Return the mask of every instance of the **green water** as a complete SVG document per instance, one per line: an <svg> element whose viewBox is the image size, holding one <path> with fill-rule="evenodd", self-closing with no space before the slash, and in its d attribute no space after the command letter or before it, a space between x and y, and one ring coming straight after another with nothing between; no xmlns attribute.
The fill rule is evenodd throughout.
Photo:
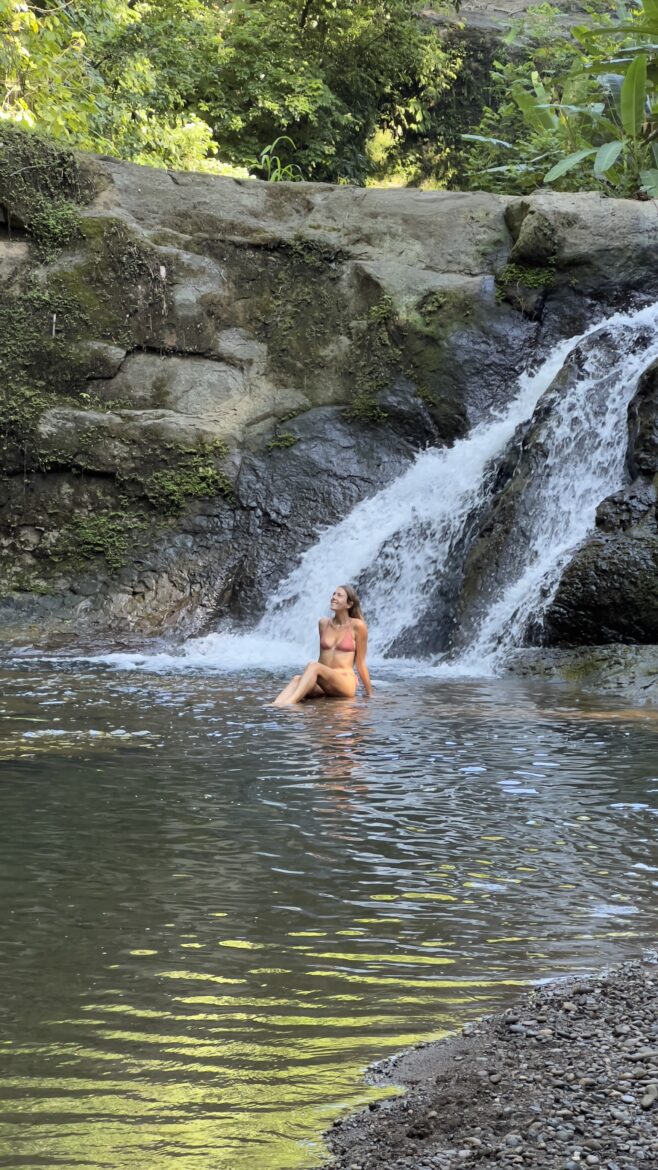
<svg viewBox="0 0 658 1170"><path fill-rule="evenodd" d="M319 703L280 713L263 705L262 692L275 689L273 680L127 673L26 660L4 668L0 754L0 961L1 969L0 1166L108 1168L115 1170L297 1170L323 1161L322 1131L337 1114L382 1092L365 1086L361 1074L367 1064L420 1038L441 1034L506 1001L524 981L601 967L655 943L658 923L658 714L543 686L388 680L370 704Z"/></svg>

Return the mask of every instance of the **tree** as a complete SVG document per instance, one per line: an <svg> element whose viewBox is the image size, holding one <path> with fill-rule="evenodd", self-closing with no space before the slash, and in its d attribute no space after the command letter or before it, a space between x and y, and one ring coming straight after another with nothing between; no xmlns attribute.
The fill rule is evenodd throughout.
<svg viewBox="0 0 658 1170"><path fill-rule="evenodd" d="M259 156L277 139L288 151L281 166L296 165L305 178L363 182L371 166L367 146L374 133L384 128L396 138L418 134L431 118L432 104L455 75L452 60L433 30L418 18L415 0L234 0L230 5L217 0L44 0L34 3L0 0L0 34L7 34L0 61L5 79L3 116L19 119L82 146L157 165L217 168L216 156L257 173Z"/></svg>

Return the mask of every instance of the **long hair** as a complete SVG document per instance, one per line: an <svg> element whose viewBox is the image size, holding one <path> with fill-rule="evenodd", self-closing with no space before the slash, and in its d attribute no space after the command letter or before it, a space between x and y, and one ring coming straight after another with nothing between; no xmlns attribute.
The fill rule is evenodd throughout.
<svg viewBox="0 0 658 1170"><path fill-rule="evenodd" d="M340 586L345 590L349 604L348 611L350 618L361 620L364 620L358 595L352 587L348 585L344 585Z"/></svg>

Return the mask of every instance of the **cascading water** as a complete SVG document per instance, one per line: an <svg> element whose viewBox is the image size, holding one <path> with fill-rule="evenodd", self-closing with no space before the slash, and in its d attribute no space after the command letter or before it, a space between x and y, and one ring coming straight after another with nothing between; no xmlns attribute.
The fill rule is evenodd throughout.
<svg viewBox="0 0 658 1170"><path fill-rule="evenodd" d="M597 504L623 484L626 437L626 410L641 371L658 355L658 304L631 314L619 314L576 338L560 343L536 372L524 375L509 407L449 449L431 449L419 455L409 469L377 495L360 503L336 526L326 529L272 596L262 619L251 633L219 633L188 641L177 654L110 656L113 663L161 668L199 665L221 669L282 667L316 655L318 615L327 609L331 589L343 580L360 585L370 628L372 660L382 657L403 631L413 628L427 610L428 598L448 563L469 519L485 503L493 484L497 465L518 425L527 421L567 359L587 338L587 351L573 387L562 398L557 397L541 438L548 454L533 492L534 504L524 516L525 547L519 571L489 606L469 647L457 662L441 664L442 673L491 674L501 656L521 641L529 620L539 618L553 595L569 554L593 526ZM591 341L604 332L609 342L601 359Z"/></svg>
<svg viewBox="0 0 658 1170"><path fill-rule="evenodd" d="M522 638L531 620L538 625L550 606L571 553L594 527L597 505L623 486L627 440L627 409L640 375L650 362L658 358L658 306L653 305L636 314L614 318L593 333L607 333L614 348L611 361L610 344L600 347L589 345L574 386L549 414L541 435L546 457L533 476L533 503L523 517L525 531L529 532L522 568L489 609L460 665L469 672L489 673Z"/></svg>

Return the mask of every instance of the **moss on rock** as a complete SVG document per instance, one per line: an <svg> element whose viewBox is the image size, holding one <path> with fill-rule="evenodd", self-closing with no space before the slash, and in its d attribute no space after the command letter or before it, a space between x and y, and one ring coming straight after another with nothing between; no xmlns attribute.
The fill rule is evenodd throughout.
<svg viewBox="0 0 658 1170"><path fill-rule="evenodd" d="M59 529L58 537L51 549L49 558L59 571L64 567L70 570L87 568L89 562L101 557L110 571L117 571L127 563L130 545L138 531L144 529L146 522L143 517L129 510L112 510L103 512L75 515Z"/></svg>
<svg viewBox="0 0 658 1170"><path fill-rule="evenodd" d="M339 284L344 257L340 250L328 243L299 236L287 241L282 240L244 256L236 268L237 282L241 292L245 284L253 297L255 276L260 290L260 318L257 323L257 335L267 343L270 369L274 377L285 380L292 375L310 377L321 373L321 353L337 334L346 329L349 315L344 293Z"/></svg>
<svg viewBox="0 0 658 1170"><path fill-rule="evenodd" d="M354 373L353 394L346 413L351 420L363 423L379 423L387 419L387 412L377 403L377 396L388 388L401 368L401 351L393 339L398 319L392 298L384 293L368 312L359 342Z"/></svg>
<svg viewBox="0 0 658 1170"><path fill-rule="evenodd" d="M232 498L232 484L223 470L217 466L218 461L228 454L228 449L223 442L203 446L197 450L180 452L172 465L156 471L141 480L134 480L141 488L146 498L155 510L166 515L178 515L192 499L222 495L226 498Z"/></svg>
<svg viewBox="0 0 658 1170"><path fill-rule="evenodd" d="M0 204L4 209L9 234L13 227L26 230L34 239L43 258L50 259L79 235L80 225L79 206L88 202L95 192L97 181L90 163L83 164L76 155L33 132L20 129L10 123L0 121Z"/></svg>
<svg viewBox="0 0 658 1170"><path fill-rule="evenodd" d="M84 308L93 336L127 347L145 345L166 348L166 327L169 305L166 271L156 250L117 218L109 216L94 216L84 220L85 250L79 262L62 269L60 279L69 292Z"/></svg>
<svg viewBox="0 0 658 1170"><path fill-rule="evenodd" d="M0 447L4 472L10 471L21 464L24 468L39 465L39 446L36 434L37 421L45 409L71 394L76 375L75 343L82 335L86 321L85 309L57 278L41 279L34 277L15 295L4 293L0 295Z"/></svg>

